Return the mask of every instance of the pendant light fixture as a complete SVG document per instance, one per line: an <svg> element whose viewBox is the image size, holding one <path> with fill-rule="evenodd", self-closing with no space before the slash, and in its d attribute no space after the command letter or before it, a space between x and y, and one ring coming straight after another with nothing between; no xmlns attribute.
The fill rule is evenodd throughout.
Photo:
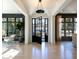
<svg viewBox="0 0 79 59"><path fill-rule="evenodd" d="M45 11L44 12L43 7L41 1L42 0L39 0L39 2L37 8L36 13L44 13ZM42 8L39 8L40 7Z"/></svg>

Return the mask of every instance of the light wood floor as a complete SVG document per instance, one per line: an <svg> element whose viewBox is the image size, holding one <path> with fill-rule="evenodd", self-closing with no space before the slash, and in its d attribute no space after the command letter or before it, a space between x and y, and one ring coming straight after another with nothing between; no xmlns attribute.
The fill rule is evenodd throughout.
<svg viewBox="0 0 79 59"><path fill-rule="evenodd" d="M54 45L52 44L42 43L42 45L36 44L37 43L33 44L27 44L29 45L20 44L13 44L5 48L8 48L8 50L5 50L7 51L3 53L3 59L76 59L76 55L77 51L76 53L76 48L73 47L71 42L62 42ZM15 50L16 51L12 52L11 51ZM15 56L13 56L14 53ZM9 50L10 52L8 52ZM15 53L16 52L18 53ZM8 55L7 56L7 54L8 54ZM9 55L10 55L10 56L9 57ZM5 58L5 56L6 56L6 57Z"/></svg>

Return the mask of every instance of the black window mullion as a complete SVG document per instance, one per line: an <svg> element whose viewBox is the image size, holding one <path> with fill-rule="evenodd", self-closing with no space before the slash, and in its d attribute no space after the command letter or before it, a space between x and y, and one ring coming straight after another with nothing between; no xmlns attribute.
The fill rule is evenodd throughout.
<svg viewBox="0 0 79 59"><path fill-rule="evenodd" d="M7 30L7 37L8 35L8 19L7 17L7 23L6 21L7 24L7 28L6 26Z"/></svg>
<svg viewBox="0 0 79 59"><path fill-rule="evenodd" d="M47 36L48 34L48 17L47 19Z"/></svg>
<svg viewBox="0 0 79 59"><path fill-rule="evenodd" d="M45 27L46 25L45 26L46 20L45 18L44 20L44 33L46 33Z"/></svg>
<svg viewBox="0 0 79 59"><path fill-rule="evenodd" d="M34 28L35 32L35 36L36 34L36 18L34 18L35 20L35 30Z"/></svg>
<svg viewBox="0 0 79 59"><path fill-rule="evenodd" d="M64 18L64 37L66 37L66 18Z"/></svg>
<svg viewBox="0 0 79 59"><path fill-rule="evenodd" d="M72 33L74 33L74 29L75 27L74 26L75 22L74 24L75 21L73 17L72 19L73 20L72 24L73 22L73 26Z"/></svg>
<svg viewBox="0 0 79 59"><path fill-rule="evenodd" d="M15 24L14 22L15 26L15 35L16 33L16 17L15 20Z"/></svg>
<svg viewBox="0 0 79 59"><path fill-rule="evenodd" d="M34 24L33 23L34 19L32 17L32 30L33 28L32 33L33 34L34 34L33 32L33 29L35 33Z"/></svg>
<svg viewBox="0 0 79 59"><path fill-rule="evenodd" d="M41 38L42 36L42 19L44 18L39 19L41 20Z"/></svg>

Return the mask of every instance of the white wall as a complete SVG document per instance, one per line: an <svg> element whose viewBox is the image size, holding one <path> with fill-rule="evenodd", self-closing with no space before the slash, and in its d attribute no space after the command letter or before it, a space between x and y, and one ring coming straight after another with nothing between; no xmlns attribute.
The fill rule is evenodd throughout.
<svg viewBox="0 0 79 59"><path fill-rule="evenodd" d="M11 0L3 0L2 9L2 13L21 13L13 3Z"/></svg>
<svg viewBox="0 0 79 59"><path fill-rule="evenodd" d="M77 13L77 0L73 0L61 10L60 13Z"/></svg>

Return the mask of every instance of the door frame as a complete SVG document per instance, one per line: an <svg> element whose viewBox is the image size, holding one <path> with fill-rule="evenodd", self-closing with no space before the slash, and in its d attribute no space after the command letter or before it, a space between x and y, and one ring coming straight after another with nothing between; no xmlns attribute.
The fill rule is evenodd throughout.
<svg viewBox="0 0 79 59"><path fill-rule="evenodd" d="M58 32L59 34L58 28L59 28L58 26L59 22L58 24L59 19L58 21L58 16L62 17L63 18L68 18L66 17L70 18L68 17L75 18L76 17L77 19L77 13L60 13L56 15L55 18L55 41L56 43L61 40L60 39Z"/></svg>
<svg viewBox="0 0 79 59"><path fill-rule="evenodd" d="M48 42L48 36L45 35L45 42ZM48 18L42 18L41 21L42 22L42 19L47 19L47 28L48 28ZM33 33L33 23L32 24L32 35ZM34 19L36 20L36 18L33 18L32 17L32 22L33 20ZM32 37L32 43L33 41L33 35ZM45 20L44 25L45 27L45 22L46 22ZM42 23L41 24L41 29L42 27ZM46 32L45 28L44 28L45 32ZM47 29L47 33L48 33L48 29ZM41 31L42 33L42 28ZM34 31L36 32L35 29ZM36 22L37 21L35 21L35 22ZM42 35L42 34L41 33L41 35ZM42 42L42 41L41 40L41 42Z"/></svg>

